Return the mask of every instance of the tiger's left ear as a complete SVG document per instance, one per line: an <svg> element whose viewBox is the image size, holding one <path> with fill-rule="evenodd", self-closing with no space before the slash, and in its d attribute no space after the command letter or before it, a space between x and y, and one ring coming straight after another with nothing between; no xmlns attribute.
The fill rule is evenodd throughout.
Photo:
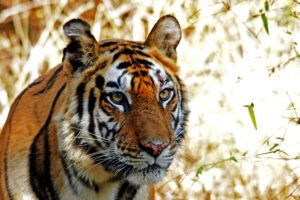
<svg viewBox="0 0 300 200"><path fill-rule="evenodd" d="M145 43L149 48L155 47L163 54L168 57L176 61L177 57L176 48L181 38L181 28L179 23L176 18L170 15L166 15L166 16L161 17L152 29Z"/></svg>
<svg viewBox="0 0 300 200"><path fill-rule="evenodd" d="M97 42L93 35L91 34L90 29L90 25L86 22L80 19L72 19L66 23L63 27L64 33L70 41L68 45L64 50L63 63L64 61L65 71L73 76L75 73L79 73L92 66L97 58Z"/></svg>

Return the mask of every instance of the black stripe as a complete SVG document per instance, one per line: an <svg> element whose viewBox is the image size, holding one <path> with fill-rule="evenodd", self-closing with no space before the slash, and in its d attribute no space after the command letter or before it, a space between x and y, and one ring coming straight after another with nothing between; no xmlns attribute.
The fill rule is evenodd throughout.
<svg viewBox="0 0 300 200"><path fill-rule="evenodd" d="M155 85L153 78L150 76L150 80L152 85Z"/></svg>
<svg viewBox="0 0 300 200"><path fill-rule="evenodd" d="M140 71L142 76L147 76L148 75L148 71L140 70L142 71Z"/></svg>
<svg viewBox="0 0 300 200"><path fill-rule="evenodd" d="M136 61L140 64L144 64L146 68L152 69L151 68L152 65L153 67L153 63L143 59L136 59Z"/></svg>
<svg viewBox="0 0 300 200"><path fill-rule="evenodd" d="M177 102L174 106L174 108L172 108L172 112L175 112L177 107Z"/></svg>
<svg viewBox="0 0 300 200"><path fill-rule="evenodd" d="M106 60L104 61L100 64L97 65L97 69L102 69L106 66L108 61ZM99 68L99 66L100 66L100 67Z"/></svg>
<svg viewBox="0 0 300 200"><path fill-rule="evenodd" d="M174 116L173 114L171 115L173 120L174 120L174 129L175 131L177 127L179 122L179 116L177 115L178 116Z"/></svg>
<svg viewBox="0 0 300 200"><path fill-rule="evenodd" d="M109 50L110 53L112 53L118 49L120 48L117 46Z"/></svg>
<svg viewBox="0 0 300 200"><path fill-rule="evenodd" d="M114 63L116 59L117 60L121 55L126 55L124 54L128 55L131 55L135 53L131 50L127 49L121 49L120 51L113 56L113 61Z"/></svg>
<svg viewBox="0 0 300 200"><path fill-rule="evenodd" d="M90 118L89 121L90 123L88 129L89 134L95 139L96 139L95 132L95 128L94 117L93 112L94 114L94 110L96 99L94 95L94 89L93 87L90 91L89 99L88 104L88 110Z"/></svg>
<svg viewBox="0 0 300 200"><path fill-rule="evenodd" d="M119 69L125 69L132 65L132 63L128 62L124 62L120 63L117 67Z"/></svg>
<svg viewBox="0 0 300 200"><path fill-rule="evenodd" d="M166 75L166 80L164 80L164 84L166 84L172 81L171 75L167 72L166 73L167 77ZM181 89L181 86L179 82L180 87Z"/></svg>
<svg viewBox="0 0 300 200"><path fill-rule="evenodd" d="M107 94L103 92L102 92L100 96L99 106L104 113L109 116L111 116L111 114L103 107L102 107L101 103L102 105L102 101L106 101L105 102L110 104L110 103L107 99L108 94ZM108 108L113 109L113 107L110 107Z"/></svg>
<svg viewBox="0 0 300 200"><path fill-rule="evenodd" d="M132 78L131 81L130 85L131 83L131 90L134 90L134 85L135 83L134 82L135 78Z"/></svg>
<svg viewBox="0 0 300 200"><path fill-rule="evenodd" d="M109 131L107 124L104 122L98 122L98 126L100 131L101 131L101 137L107 138L107 133L108 135ZM107 130L106 131L106 133L105 135L103 129Z"/></svg>
<svg viewBox="0 0 300 200"><path fill-rule="evenodd" d="M33 86L38 85L45 80L44 79L43 77L41 80L33 82L34 83L29 84L28 88L32 88Z"/></svg>
<svg viewBox="0 0 300 200"><path fill-rule="evenodd" d="M121 79L126 73L127 75L127 71L123 71L121 75L119 76L117 81L120 86L121 84Z"/></svg>
<svg viewBox="0 0 300 200"><path fill-rule="evenodd" d="M171 98L168 102L167 105L169 105L175 97L176 95L175 94L175 90L170 89L169 92L173 91L173 94ZM177 99L179 99L178 97Z"/></svg>
<svg viewBox="0 0 300 200"><path fill-rule="evenodd" d="M123 49L122 49L117 53L113 56L113 62L114 62L122 55L131 55L138 54L149 58L150 56L139 50L135 50L135 51L125 48Z"/></svg>
<svg viewBox="0 0 300 200"><path fill-rule="evenodd" d="M78 105L77 106L77 111L79 115L80 120L81 119L83 114L83 97L85 90L86 83L81 83L77 88L76 92L77 96Z"/></svg>
<svg viewBox="0 0 300 200"><path fill-rule="evenodd" d="M137 48L141 50L144 50L144 47L142 46L134 45L129 46L132 48Z"/></svg>
<svg viewBox="0 0 300 200"><path fill-rule="evenodd" d="M114 118L111 118L107 121L110 122L114 121Z"/></svg>
<svg viewBox="0 0 300 200"><path fill-rule="evenodd" d="M49 149L48 132L48 127L51 121L53 112L56 105L56 103L62 92L65 88L67 84L64 84L57 93L52 103L51 109L47 119L45 123L35 138L31 146L30 151L29 159L30 167L30 178L31 186L33 190L39 199L45 199L58 200L59 198L58 194L54 187L52 180L51 173L51 163L50 159L51 154ZM44 149L41 149L41 146L44 146Z"/></svg>
<svg viewBox="0 0 300 200"><path fill-rule="evenodd" d="M150 58L150 56L141 51L138 50L134 52L138 54L140 55Z"/></svg>
<svg viewBox="0 0 300 200"><path fill-rule="evenodd" d="M63 67L64 66L60 66L53 74L47 82L45 88L43 88L43 89L39 91L34 93L33 95L36 95L41 94L50 89L54 83L60 71L62 71Z"/></svg>
<svg viewBox="0 0 300 200"><path fill-rule="evenodd" d="M59 199L57 192L54 187L51 175L51 157L50 159L51 153L49 148L49 144L48 125L46 129L45 127L44 142L44 146L45 156L44 160L45 176L41 176L38 178L43 178L46 180L46 184L45 186L47 187L49 194L50 192L51 199ZM50 123L50 120L49 121Z"/></svg>
<svg viewBox="0 0 300 200"><path fill-rule="evenodd" d="M119 189L118 193L115 199L116 200L129 200L133 199L137 192L138 188L138 186L134 186L129 183L128 181L124 181L123 185L122 183Z"/></svg>
<svg viewBox="0 0 300 200"><path fill-rule="evenodd" d="M180 103L180 107L182 111L184 111L183 106L183 101L184 101L183 97L183 93L181 80L177 77L176 76L177 83L178 81L179 89L177 89L177 94L181 94L180 95L181 98L178 98L178 99Z"/></svg>
<svg viewBox="0 0 300 200"><path fill-rule="evenodd" d="M99 45L99 47L103 47L102 48L114 45L118 43L119 42L113 41L109 41L111 42L102 43L104 44Z"/></svg>
<svg viewBox="0 0 300 200"><path fill-rule="evenodd" d="M98 75L96 78L96 87L100 89L101 90L103 90L103 86L105 81L103 77L104 76Z"/></svg>
<svg viewBox="0 0 300 200"><path fill-rule="evenodd" d="M119 86L116 82L110 81L108 83L107 81L106 87L119 88Z"/></svg>
<svg viewBox="0 0 300 200"><path fill-rule="evenodd" d="M139 77L140 75L141 74L137 71L134 72L130 74L133 75L135 77Z"/></svg>

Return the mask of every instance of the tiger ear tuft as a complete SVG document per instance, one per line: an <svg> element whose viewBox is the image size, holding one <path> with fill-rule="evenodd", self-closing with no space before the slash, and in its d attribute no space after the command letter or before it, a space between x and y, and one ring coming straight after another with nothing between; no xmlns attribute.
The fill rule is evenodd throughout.
<svg viewBox="0 0 300 200"><path fill-rule="evenodd" d="M66 36L70 39L78 39L85 35L91 35L90 32L90 25L86 22L80 19L73 19L69 21L63 26L63 29Z"/></svg>
<svg viewBox="0 0 300 200"><path fill-rule="evenodd" d="M66 23L63 27L64 32L66 36L71 40L68 45L64 50L63 62L66 63L66 70L72 74L75 72L79 71L79 72L92 66L96 60L97 54L96 56L97 50L97 42L93 35L91 34L90 29L90 25L86 22L80 19L72 19Z"/></svg>
<svg viewBox="0 0 300 200"><path fill-rule="evenodd" d="M181 28L179 23L175 17L170 15L166 15L166 16L161 17L152 29L145 43L149 48L155 47L162 53L166 56L176 61L177 57L176 48L180 41L181 37Z"/></svg>

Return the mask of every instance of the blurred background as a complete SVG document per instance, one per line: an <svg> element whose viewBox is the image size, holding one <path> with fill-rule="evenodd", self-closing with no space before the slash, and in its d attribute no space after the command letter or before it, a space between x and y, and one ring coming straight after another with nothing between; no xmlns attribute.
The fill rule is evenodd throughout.
<svg viewBox="0 0 300 200"><path fill-rule="evenodd" d="M191 111L185 140L164 181L156 186L155 199L175 200L198 199L300 199L300 43L300 0L294 0L123 0L105 0L99 1L75 0L0 0L0 128L3 126L13 99L32 81L61 62L63 49L67 43L62 30L62 25L71 18L82 18L91 24L93 33L97 40L112 38L121 38L131 40L144 41L155 22L164 14L172 14L179 20L183 31L183 37L177 49L181 77L187 86Z"/></svg>

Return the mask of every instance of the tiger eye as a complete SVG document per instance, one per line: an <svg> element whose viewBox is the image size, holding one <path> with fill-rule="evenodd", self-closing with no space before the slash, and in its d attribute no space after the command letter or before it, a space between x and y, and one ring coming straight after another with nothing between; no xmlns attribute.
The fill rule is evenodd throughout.
<svg viewBox="0 0 300 200"><path fill-rule="evenodd" d="M113 93L111 96L112 100L116 102L121 102L123 99L123 95L120 93Z"/></svg>
<svg viewBox="0 0 300 200"><path fill-rule="evenodd" d="M170 90L164 89L166 90L162 90L159 94L159 96L162 100L166 100L169 96L170 94Z"/></svg>

